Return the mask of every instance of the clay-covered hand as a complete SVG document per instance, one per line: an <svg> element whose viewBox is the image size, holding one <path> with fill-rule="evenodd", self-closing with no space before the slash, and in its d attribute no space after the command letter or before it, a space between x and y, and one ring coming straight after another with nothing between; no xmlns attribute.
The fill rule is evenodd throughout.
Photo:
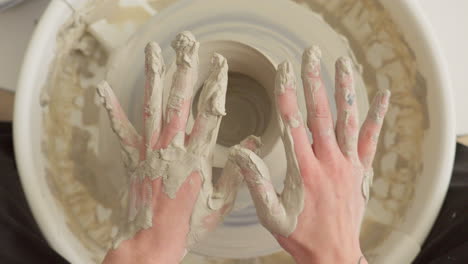
<svg viewBox="0 0 468 264"><path fill-rule="evenodd" d="M287 171L283 192L278 196L270 180L268 169L262 160L253 152L243 149L235 162L240 166L254 202L260 221L275 237L284 249L290 253L298 263L367 263L360 249L359 234L373 176L372 164L384 116L389 104L390 92L386 90L377 92L365 121L360 130L351 62L348 58L341 58L336 61L335 94L338 117L334 127L325 88L321 76L321 52L317 46L306 50L303 55L302 76L307 108L307 125L312 135L314 144L310 144L306 128L297 105L296 82L292 66L288 61L278 66L276 81L276 101L284 128L283 141L287 157Z"/></svg>
<svg viewBox="0 0 468 264"><path fill-rule="evenodd" d="M163 81L165 69L160 47L155 43L149 43L146 48L146 80L144 96L144 128L141 137L127 118L110 86L105 81L99 85L98 90L108 114L113 129L120 141L123 159L129 176L128 205L128 214L119 229L113 247L106 256L105 263L178 263L183 257L189 247L217 225L230 210L234 202L238 186L242 181L242 177L232 161L228 162L217 184L213 186L211 176L213 150L222 118L225 114L225 100L227 85L228 66L225 58L218 54L213 55L211 72L204 84L199 101L198 112L192 132L186 136L186 124L190 112L193 90L197 81L199 44L190 32L183 32L177 36L172 45L176 53L177 70L174 74L166 111L163 116ZM240 143L254 152L260 144L257 138L251 137Z"/></svg>

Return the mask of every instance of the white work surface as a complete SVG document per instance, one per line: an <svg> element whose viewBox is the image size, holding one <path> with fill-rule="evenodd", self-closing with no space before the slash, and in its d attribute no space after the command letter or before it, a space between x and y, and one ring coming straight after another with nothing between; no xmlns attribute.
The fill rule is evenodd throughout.
<svg viewBox="0 0 468 264"><path fill-rule="evenodd" d="M447 61L452 81L454 92L457 117L457 135L468 134L468 87L467 83L468 69L466 65L468 61L468 32L465 30L468 25L468 1L456 0L448 0L444 1L436 0L418 0L429 19L438 38ZM17 80L23 57L26 48L37 21L50 0L30 0L16 7L10 9L0 15L0 87L12 91L16 90Z"/></svg>

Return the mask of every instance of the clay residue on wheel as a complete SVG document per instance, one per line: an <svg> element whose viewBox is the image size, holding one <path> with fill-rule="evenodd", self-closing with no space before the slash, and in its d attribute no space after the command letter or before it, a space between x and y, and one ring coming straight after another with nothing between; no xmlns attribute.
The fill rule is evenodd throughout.
<svg viewBox="0 0 468 264"><path fill-rule="evenodd" d="M70 230L95 257L96 263L100 260L111 241L121 210L125 204L123 188L126 184L122 164L116 162L113 167L101 163L97 155L99 118L94 86L104 78L104 71L107 61L107 55L94 38L86 32L86 26L78 19L72 19L63 29L57 41L57 52L49 78L41 98L44 108L43 117L44 137L42 146L47 163L47 180L55 196L65 212ZM375 177L368 212L362 230L362 245L371 263L373 251L390 231L392 226L398 225L413 196L415 179L421 176L422 167L424 131L429 127L426 105L426 82L418 70L414 55L388 14L376 0L317 0L313 1L297 0L295 2L322 14L325 21L348 40L359 63L363 65L363 75L370 99L380 89L389 89L392 93L391 105L385 121L375 162ZM285 253L243 261L247 263L294 263ZM239 263L240 260L225 260L197 256L189 254L182 263ZM166 7L173 1L153 0L149 3L157 7Z"/></svg>
<svg viewBox="0 0 468 264"><path fill-rule="evenodd" d="M46 84L42 91L41 98L41 103L43 107L43 135L42 150L46 159L46 176L50 187L63 209L67 218L67 223L70 229L88 250L94 254L96 262L100 260L111 239L112 230L118 220L122 206L118 195L123 193L124 179L112 174L116 169L102 165L96 153L97 142L98 107L95 96L95 84L104 78L104 71L107 61L107 55L94 38L86 32L86 24L78 17L74 17L65 24L57 39L57 53Z"/></svg>
<svg viewBox="0 0 468 264"><path fill-rule="evenodd" d="M358 61L363 67L363 76L370 99L380 90L388 89L392 92L392 97L388 113L383 126L377 153L374 162L374 168L375 176L361 234L361 241L364 252L369 262L373 262L373 256L380 254L375 251L387 235L400 223L414 195L415 180L422 175L422 168L424 132L430 127L426 100L427 94L427 85L417 66L416 57L389 14L378 1L370 0L352 0L348 1L334 0L294 0L322 14L324 20L347 39Z"/></svg>

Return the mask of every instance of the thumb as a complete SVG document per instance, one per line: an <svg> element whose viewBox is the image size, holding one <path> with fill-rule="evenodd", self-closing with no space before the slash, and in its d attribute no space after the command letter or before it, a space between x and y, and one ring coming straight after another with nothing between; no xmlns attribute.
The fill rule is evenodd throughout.
<svg viewBox="0 0 468 264"><path fill-rule="evenodd" d="M275 234L282 234L288 231L284 230L287 226L288 218L284 207L271 181L268 167L260 157L250 150L241 146L234 146L230 152L230 158L239 168L241 173L244 178L249 190L257 212L257 215L262 225L271 232Z"/></svg>
<svg viewBox="0 0 468 264"><path fill-rule="evenodd" d="M210 207L215 210L219 210L220 208L225 207L225 214L229 213L235 201L238 189L241 184L243 180L243 176L241 175L238 167L230 155L228 160L223 170L221 175L214 186L213 195L209 201ZM260 151L262 144L261 140L257 137L252 135L243 140L238 146L244 148L248 149L256 153Z"/></svg>
<svg viewBox="0 0 468 264"><path fill-rule="evenodd" d="M197 203L203 203L204 206L195 206L192 216L190 232L188 236L188 247L190 247L202 238L209 231L214 229L232 209L235 201L238 189L243 179L238 167L230 157L224 169L223 168L222 174L213 187L212 192L207 193L207 202L203 199L197 199ZM245 148L254 151L258 151L261 146L261 142L260 139L254 136L249 136L240 143L239 147ZM201 222L192 219L203 218ZM198 195L204 195L202 192ZM205 208L207 204L209 208Z"/></svg>

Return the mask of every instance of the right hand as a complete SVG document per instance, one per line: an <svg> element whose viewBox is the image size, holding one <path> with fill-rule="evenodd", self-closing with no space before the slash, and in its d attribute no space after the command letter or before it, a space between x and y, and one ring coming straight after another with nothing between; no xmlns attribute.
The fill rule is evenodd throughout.
<svg viewBox="0 0 468 264"><path fill-rule="evenodd" d="M261 224L271 232L283 248L293 256L297 263L367 263L362 254L359 241L359 234L373 176L372 164L383 119L388 108L390 95L388 90L378 92L373 102L366 120L359 132L359 124L351 61L346 58L340 58L336 64L336 89L335 94L338 116L336 126L334 126L321 73L320 62L321 53L317 46L306 50L303 57L302 74L307 107L307 123L313 138L313 145L310 144L297 104L295 77L290 62L283 62L278 68L276 80L276 100L284 127L283 141L287 157L287 172L284 189L281 195L277 195L269 176L268 168L256 154L246 149L240 149L236 163L240 167L255 204Z"/></svg>

